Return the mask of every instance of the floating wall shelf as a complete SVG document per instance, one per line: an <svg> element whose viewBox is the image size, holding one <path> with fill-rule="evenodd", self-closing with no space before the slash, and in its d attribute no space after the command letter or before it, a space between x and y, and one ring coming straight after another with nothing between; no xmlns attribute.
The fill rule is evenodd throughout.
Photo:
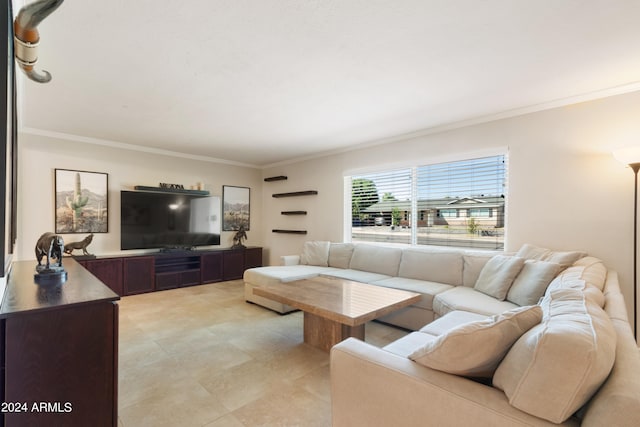
<svg viewBox="0 0 640 427"><path fill-rule="evenodd" d="M291 230L277 229L273 229L272 232L275 233L297 234L307 234L307 231L305 230Z"/></svg>
<svg viewBox="0 0 640 427"><path fill-rule="evenodd" d="M139 186L134 186L134 189L138 191L146 191L155 192L172 193L189 194L207 196L210 194L208 190L195 190L185 189L169 188L159 187L141 186L137 185Z"/></svg>
<svg viewBox="0 0 640 427"><path fill-rule="evenodd" d="M277 193L272 195L272 197L276 198L289 197L306 196L311 195L316 195L319 193L318 192L314 190L311 190L307 191L292 192L286 193Z"/></svg>
<svg viewBox="0 0 640 427"><path fill-rule="evenodd" d="M272 176L274 177L270 177L264 178L265 183L266 182L271 182L276 181L287 180L287 176Z"/></svg>
<svg viewBox="0 0 640 427"><path fill-rule="evenodd" d="M282 211L281 214L284 215L307 215L307 211Z"/></svg>

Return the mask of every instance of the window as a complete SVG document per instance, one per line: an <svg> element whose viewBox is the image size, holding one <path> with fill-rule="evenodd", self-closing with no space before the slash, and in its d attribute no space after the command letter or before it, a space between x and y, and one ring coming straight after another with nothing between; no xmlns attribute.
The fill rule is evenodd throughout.
<svg viewBox="0 0 640 427"><path fill-rule="evenodd" d="M451 217L453 218L458 217L458 212L460 212L456 209L441 209L437 211L439 211L441 217Z"/></svg>
<svg viewBox="0 0 640 427"><path fill-rule="evenodd" d="M470 209L469 210L469 217L475 217L473 218L483 217L487 217L487 218L491 216L491 210L487 208L478 208L472 209L474 208Z"/></svg>
<svg viewBox="0 0 640 427"><path fill-rule="evenodd" d="M351 207L351 220L350 235L351 241L383 242L493 249L504 249L506 174L506 155L495 156L420 166L345 177L352 192L345 195Z"/></svg>

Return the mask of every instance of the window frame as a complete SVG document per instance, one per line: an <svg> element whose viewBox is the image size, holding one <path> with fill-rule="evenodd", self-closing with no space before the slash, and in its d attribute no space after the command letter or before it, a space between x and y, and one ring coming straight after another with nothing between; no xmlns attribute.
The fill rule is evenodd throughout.
<svg viewBox="0 0 640 427"><path fill-rule="evenodd" d="M410 239L406 242L383 242L383 244L396 244L416 246L439 246L471 250L478 249L487 249L497 251L503 251L507 240L508 224L509 157L508 148L505 149L459 156L434 159L424 162L413 162L409 164L384 166L359 170L345 171L344 178L344 210L345 215L343 241L347 242L358 241L364 243L380 243L380 241L353 239L353 222L351 204L352 194L351 179L398 171L409 170L411 175L411 199L403 201L406 203L410 201L411 207L404 222L405 228L410 229ZM418 207L418 180L417 175L420 168L450 164L481 161L485 159L492 160L492 158L498 159L497 165L502 162L502 169L496 169L502 191L497 190L496 194L486 196L504 200L487 207L480 206L468 207L463 205L447 207L431 208L433 218L442 217L441 210L447 210L456 211L455 216L447 216L443 217L464 221L472 218L477 221L487 220L496 221L495 230L485 234L484 229L491 227L486 224L478 231L478 235L495 237L495 247L480 247L473 245L459 245L450 242L446 244L418 243L418 227L424 227L428 215L426 210ZM460 200L474 198L472 194L458 196ZM483 210L484 214L477 214L477 209ZM418 226L418 220L423 224ZM472 209L476 214L471 215Z"/></svg>

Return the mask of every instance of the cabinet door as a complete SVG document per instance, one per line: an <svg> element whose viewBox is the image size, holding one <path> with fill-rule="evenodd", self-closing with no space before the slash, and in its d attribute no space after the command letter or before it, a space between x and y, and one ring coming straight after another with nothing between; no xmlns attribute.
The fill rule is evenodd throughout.
<svg viewBox="0 0 640 427"><path fill-rule="evenodd" d="M5 413L5 425L10 426L97 426L112 427L118 424L117 418L118 306L111 301L36 312L6 320L6 339L8 344L6 350L5 402L28 402L28 410L24 412ZM32 405L41 402L58 406L53 412L32 410Z"/></svg>
<svg viewBox="0 0 640 427"><path fill-rule="evenodd" d="M170 272L168 273L160 273L156 274L155 286L155 290L163 290L176 288L180 286L180 279L181 273L177 272Z"/></svg>
<svg viewBox="0 0 640 427"><path fill-rule="evenodd" d="M245 252L245 263L244 268L245 270L251 268L258 267L262 267L262 247L254 247L252 248L247 248Z"/></svg>
<svg viewBox="0 0 640 427"><path fill-rule="evenodd" d="M239 250L231 250L223 252L223 280L230 280L241 279L243 275L244 269L244 255L245 251L241 249Z"/></svg>
<svg viewBox="0 0 640 427"><path fill-rule="evenodd" d="M192 286L201 284L201 269L193 269L191 270L184 271L180 273L180 286Z"/></svg>
<svg viewBox="0 0 640 427"><path fill-rule="evenodd" d="M89 271L104 283L111 289L121 297L123 294L123 266L121 258L115 258L113 259L87 260L82 263L85 267Z"/></svg>
<svg viewBox="0 0 640 427"><path fill-rule="evenodd" d="M213 252L211 253L207 253L202 255L201 260L201 282L204 283L216 282L221 281L223 276L222 272L223 262L223 252Z"/></svg>
<svg viewBox="0 0 640 427"><path fill-rule="evenodd" d="M123 258L124 276L124 281L123 285L124 289L124 294L127 295L149 292L154 290L155 275L154 270L155 261L154 257L132 257L132 258Z"/></svg>

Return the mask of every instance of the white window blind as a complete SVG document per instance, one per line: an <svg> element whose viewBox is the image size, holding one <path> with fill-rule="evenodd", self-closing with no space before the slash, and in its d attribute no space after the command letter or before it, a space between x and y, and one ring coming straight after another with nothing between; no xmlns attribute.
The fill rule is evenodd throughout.
<svg viewBox="0 0 640 427"><path fill-rule="evenodd" d="M506 155L495 156L443 163L351 176L351 241L367 241L493 249L504 249L505 210L507 177Z"/></svg>

